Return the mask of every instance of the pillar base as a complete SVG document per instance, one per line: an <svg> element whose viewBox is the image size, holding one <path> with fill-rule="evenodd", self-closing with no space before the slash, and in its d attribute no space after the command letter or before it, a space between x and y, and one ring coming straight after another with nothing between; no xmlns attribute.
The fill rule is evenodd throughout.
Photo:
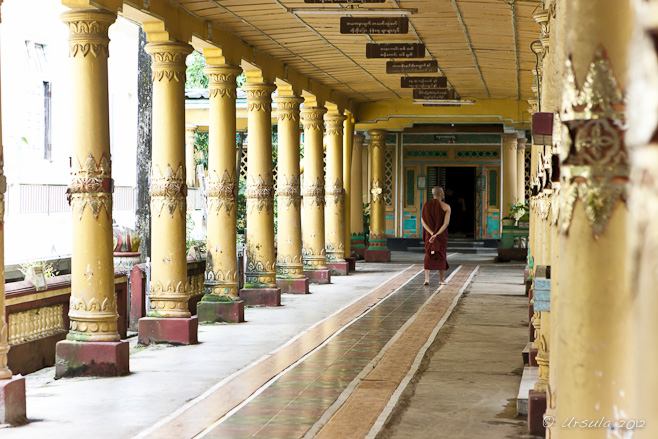
<svg viewBox="0 0 658 439"><path fill-rule="evenodd" d="M178 345L186 345L198 343L198 316L193 316L189 318L163 318L145 317L139 320L138 341L140 345L146 345L160 343L166 343Z"/></svg>
<svg viewBox="0 0 658 439"><path fill-rule="evenodd" d="M349 263L345 261L337 261L335 262L327 262L327 266L330 271L332 275L339 276L344 276L348 275L349 271Z"/></svg>
<svg viewBox="0 0 658 439"><path fill-rule="evenodd" d="M348 272L354 272L356 269L356 257L346 257L345 260L348 264Z"/></svg>
<svg viewBox="0 0 658 439"><path fill-rule="evenodd" d="M26 403L25 378L19 375L16 375L9 379L4 379L0 380L0 424L10 424L14 426L23 424L27 422L26 411Z"/></svg>
<svg viewBox="0 0 658 439"><path fill-rule="evenodd" d="M538 353L538 349L532 348L531 347L529 354L529 365L533 367L538 367L538 364L536 358Z"/></svg>
<svg viewBox="0 0 658 439"><path fill-rule="evenodd" d="M245 321L244 316L244 302L241 300L218 302L201 300L197 306L197 315L199 322L206 323L224 322L229 323L241 323Z"/></svg>
<svg viewBox="0 0 658 439"><path fill-rule="evenodd" d="M365 258L366 262L390 262L391 258L391 251L388 249L369 248L365 250Z"/></svg>
<svg viewBox="0 0 658 439"><path fill-rule="evenodd" d="M281 305L281 288L260 288L256 289L248 288L240 289L239 296L241 300L243 300L245 305L250 306L266 306L275 307Z"/></svg>
<svg viewBox="0 0 658 439"><path fill-rule="evenodd" d="M546 392L539 392L535 390L530 390L528 398L528 426L531 434L544 437L546 429L543 424L545 414L547 405L546 398Z"/></svg>
<svg viewBox="0 0 658 439"><path fill-rule="evenodd" d="M309 294L309 279L305 277L304 278L292 279L276 279L276 283L278 288L280 289L282 293L295 294Z"/></svg>
<svg viewBox="0 0 658 439"><path fill-rule="evenodd" d="M56 367L55 378L84 376L113 377L129 374L129 345L128 341L108 342L88 342L64 340L57 343L56 348Z"/></svg>
<svg viewBox="0 0 658 439"><path fill-rule="evenodd" d="M308 279L310 283L322 284L326 284L331 283L331 274L329 269L322 269L318 270L304 270L304 274Z"/></svg>

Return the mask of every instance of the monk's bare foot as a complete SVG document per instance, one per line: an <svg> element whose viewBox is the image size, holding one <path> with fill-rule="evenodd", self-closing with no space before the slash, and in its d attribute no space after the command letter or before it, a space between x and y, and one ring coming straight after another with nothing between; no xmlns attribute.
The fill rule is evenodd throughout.
<svg viewBox="0 0 658 439"><path fill-rule="evenodd" d="M440 285L448 285L448 282L442 280L442 281L439 282Z"/></svg>
<svg viewBox="0 0 658 439"><path fill-rule="evenodd" d="M423 284L425 286L429 285L429 280L425 280Z"/></svg>

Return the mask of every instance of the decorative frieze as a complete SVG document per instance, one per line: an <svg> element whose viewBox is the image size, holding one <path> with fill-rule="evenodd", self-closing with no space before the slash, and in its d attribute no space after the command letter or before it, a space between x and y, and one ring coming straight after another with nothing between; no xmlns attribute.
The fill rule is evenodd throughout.
<svg viewBox="0 0 658 439"><path fill-rule="evenodd" d="M247 92L247 106L249 112L254 111L258 112L260 111L271 112L271 106L272 100L271 95L276 87L268 83L246 83L241 87Z"/></svg>
<svg viewBox="0 0 658 439"><path fill-rule="evenodd" d="M108 32L109 26L116 20L116 15L110 11L96 10L72 10L62 13L62 21L69 26L69 56L73 58L80 56L84 58L91 54L95 58L101 57L106 58L109 56L108 47L109 43Z"/></svg>
<svg viewBox="0 0 658 439"><path fill-rule="evenodd" d="M188 302L189 295L187 286L187 282L178 282L175 286L173 281L168 281L164 286L160 280L156 281L152 280L150 286L150 291L149 295L150 301L150 305L149 316L156 317L189 317Z"/></svg>
<svg viewBox="0 0 658 439"><path fill-rule="evenodd" d="M328 111L323 107L304 107L301 111L302 119L303 123L304 131L315 130L323 131L323 115Z"/></svg>
<svg viewBox="0 0 658 439"><path fill-rule="evenodd" d="M186 211L186 203L187 187L185 181L184 169L181 164L175 172L168 163L163 174L158 165L153 164L150 192L151 196L151 210L153 215L160 216L165 208L172 218L177 209L180 215L184 218Z"/></svg>
<svg viewBox="0 0 658 439"><path fill-rule="evenodd" d="M218 215L223 207L226 211L226 215L230 215L232 210L235 205L237 194L237 179L234 170L231 175L225 170L220 180L217 172L209 173L207 182L208 206L209 214L213 214Z"/></svg>
<svg viewBox="0 0 658 439"><path fill-rule="evenodd" d="M305 181L303 194L304 198L304 206L312 206L314 205L319 208L323 207L325 203L325 190L323 181L318 177L315 182Z"/></svg>
<svg viewBox="0 0 658 439"><path fill-rule="evenodd" d="M235 99L237 86L236 81L237 76L241 73L241 69L237 67L229 65L221 65L217 66L207 66L203 71L209 76L209 94L210 98L215 98L219 97L223 98L228 97Z"/></svg>
<svg viewBox="0 0 658 439"><path fill-rule="evenodd" d="M299 179L294 175L289 179L284 175L280 175L276 192L279 210L283 208L288 209L292 206L299 211L301 205L300 184Z"/></svg>
<svg viewBox="0 0 658 439"><path fill-rule="evenodd" d="M75 215L82 219L85 208L89 208L95 219L98 219L101 210L104 206L107 218L111 218L112 206L112 199L113 183L111 177L111 163L108 157L104 153L98 163L90 152L87 158L82 165L76 155L72 173L72 181L67 191L67 197Z"/></svg>
<svg viewBox="0 0 658 439"><path fill-rule="evenodd" d="M251 213L255 208L259 213L264 209L268 212L273 212L274 188L274 184L272 175L271 173L267 175L264 180L260 173L255 181L252 175L248 176L247 188L245 194L247 204L247 212Z"/></svg>
<svg viewBox="0 0 658 439"><path fill-rule="evenodd" d="M174 81L184 83L186 71L186 59L193 49L189 44L173 42L159 42L155 43L150 43L145 46L145 51L152 56L152 81L157 82L166 81L170 82Z"/></svg>

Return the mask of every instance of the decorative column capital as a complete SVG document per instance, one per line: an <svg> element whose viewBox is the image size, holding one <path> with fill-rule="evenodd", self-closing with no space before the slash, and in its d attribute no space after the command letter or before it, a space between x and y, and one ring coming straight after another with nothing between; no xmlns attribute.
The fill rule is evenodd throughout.
<svg viewBox="0 0 658 439"><path fill-rule="evenodd" d="M247 92L247 98L248 112L255 111L264 111L271 112L271 104L272 100L271 95L276 88L273 84L265 82L260 83L245 83L241 88Z"/></svg>
<svg viewBox="0 0 658 439"><path fill-rule="evenodd" d="M378 148L385 147L386 141L386 136L387 132L384 130L368 130L368 134L370 137L370 148Z"/></svg>
<svg viewBox="0 0 658 439"><path fill-rule="evenodd" d="M95 57L103 54L106 58L109 54L108 47L109 43L108 32L109 27L116 19L116 14L112 12L104 10L86 10L72 10L62 13L61 19L69 28L69 56L72 57L80 56L85 57L90 54Z"/></svg>
<svg viewBox="0 0 658 439"><path fill-rule="evenodd" d="M356 150L360 150L363 146L365 139L365 135L361 134L355 134L353 138L353 146Z"/></svg>
<svg viewBox="0 0 658 439"><path fill-rule="evenodd" d="M323 126L323 117L327 110L326 108L322 107L305 107L301 109L301 113L305 131L310 130L322 130Z"/></svg>
<svg viewBox="0 0 658 439"><path fill-rule="evenodd" d="M516 151L518 147L518 136L515 132L514 134L502 134L503 149L505 150L507 149L511 150Z"/></svg>
<svg viewBox="0 0 658 439"><path fill-rule="evenodd" d="M220 65L210 65L204 68L204 72L209 76L209 92L210 98L214 98L218 96L222 97L230 97L235 98L237 86L236 79L242 70L239 67L227 64Z"/></svg>
<svg viewBox="0 0 658 439"><path fill-rule="evenodd" d="M339 114L330 114L326 113L324 116L326 135L330 136L332 135L343 136L344 130L344 122L347 118L346 116Z"/></svg>
<svg viewBox="0 0 658 439"><path fill-rule="evenodd" d="M517 138L517 149L521 151L526 149L527 137Z"/></svg>
<svg viewBox="0 0 658 439"><path fill-rule="evenodd" d="M277 105L277 117L279 121L287 120L294 121L298 122L300 118L300 106L303 101L303 98L295 96L279 96L274 99Z"/></svg>
<svg viewBox="0 0 658 439"><path fill-rule="evenodd" d="M145 45L145 50L152 58L152 81L157 82L165 80L170 81L185 82L186 58L193 50L192 46L188 44L179 42L156 42Z"/></svg>

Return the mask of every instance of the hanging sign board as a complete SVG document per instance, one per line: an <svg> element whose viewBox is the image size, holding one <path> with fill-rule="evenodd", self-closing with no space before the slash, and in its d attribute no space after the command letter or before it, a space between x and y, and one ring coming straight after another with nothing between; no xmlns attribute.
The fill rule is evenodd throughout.
<svg viewBox="0 0 658 439"><path fill-rule="evenodd" d="M425 45L421 43L386 43L384 44L368 43L366 45L366 58L424 58L425 54Z"/></svg>
<svg viewBox="0 0 658 439"><path fill-rule="evenodd" d="M408 34L408 17L340 17L340 34Z"/></svg>
<svg viewBox="0 0 658 439"><path fill-rule="evenodd" d="M391 74L416 73L434 73L438 72L438 62L435 60L428 60L424 61L388 61L386 64L386 73Z"/></svg>
<svg viewBox="0 0 658 439"><path fill-rule="evenodd" d="M327 3L331 4L332 3L354 4L375 3L383 3L387 0L304 0L304 3L320 4Z"/></svg>
<svg viewBox="0 0 658 439"><path fill-rule="evenodd" d="M447 78L444 76L434 76L430 77L424 76L419 76L415 77L401 77L401 88L411 88L424 89L435 88L447 88Z"/></svg>
<svg viewBox="0 0 658 439"><path fill-rule="evenodd" d="M455 94L453 89L444 89L441 88L437 89L413 89L413 99L422 100L420 99L431 100L448 100L455 99Z"/></svg>

